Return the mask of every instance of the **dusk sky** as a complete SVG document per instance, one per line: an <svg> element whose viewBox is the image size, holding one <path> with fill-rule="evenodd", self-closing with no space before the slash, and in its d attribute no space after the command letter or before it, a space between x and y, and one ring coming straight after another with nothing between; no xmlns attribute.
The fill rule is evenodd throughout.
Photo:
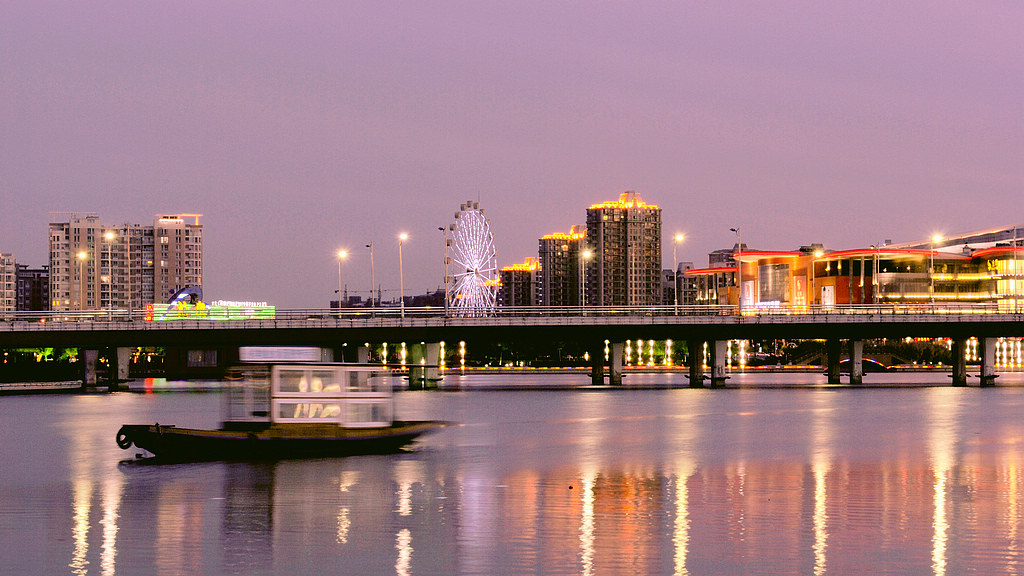
<svg viewBox="0 0 1024 576"><path fill-rule="evenodd" d="M350 292L365 295L369 287L368 241L375 244L376 278L386 291L398 288L398 233L411 235L404 248L406 294L420 294L443 285L441 232L466 199L479 200L491 220L500 266L536 256L538 237L584 223L586 207L632 189L663 209L665 267L671 267L673 233L687 234L678 257L705 267L709 251L733 245L737 226L751 249L789 250L818 241L830 249L862 248L888 238L900 242L1020 222L1024 176L1024 3L919 1L631 2L184 2L0 0L0 249L35 267L47 263L47 224L50 211L96 212L105 223L151 223L157 213L202 213L206 299L265 300L284 308L325 307L337 284L337 248L352 252L342 271Z"/></svg>

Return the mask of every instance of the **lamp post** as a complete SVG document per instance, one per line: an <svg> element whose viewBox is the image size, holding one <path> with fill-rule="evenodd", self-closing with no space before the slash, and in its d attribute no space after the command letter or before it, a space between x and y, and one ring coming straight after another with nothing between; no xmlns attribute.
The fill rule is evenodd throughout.
<svg viewBox="0 0 1024 576"><path fill-rule="evenodd" d="M399 235L399 255L400 277L400 317L404 319L405 315L404 294L404 277L402 253L402 248L404 241L408 239L408 235L404 232Z"/></svg>
<svg viewBox="0 0 1024 576"><path fill-rule="evenodd" d="M84 264L88 254L86 251L82 250L77 253L77 257L79 262L79 287L78 310L83 310L83 302L85 298L84 279Z"/></svg>
<svg viewBox="0 0 1024 576"><path fill-rule="evenodd" d="M338 261L338 303L339 317L341 313L342 303L342 279L341 266L342 262L347 256L347 251L343 250L339 250L337 253Z"/></svg>
<svg viewBox="0 0 1024 576"><path fill-rule="evenodd" d="M593 254L591 250L587 249L584 249L579 252L579 274L580 278L579 285L579 304L582 311L585 307L585 295L586 265L586 261L590 259Z"/></svg>
<svg viewBox="0 0 1024 576"><path fill-rule="evenodd" d="M929 279L930 281L930 301L933 305L935 300L934 293L934 264L935 244L942 240L942 236L936 233L932 238L930 254Z"/></svg>
<svg viewBox="0 0 1024 576"><path fill-rule="evenodd" d="M370 271L371 287L369 295L369 305L372 309L374 300L374 288L375 284L374 271L374 263L373 242L371 242L365 246L369 249L370 259Z"/></svg>
<svg viewBox="0 0 1024 576"><path fill-rule="evenodd" d="M444 289L445 290L444 299L444 312L446 317L448 316L449 306L449 286L448 263L449 263L448 252L449 243L448 236L448 227L438 227L438 231L442 231L444 241L443 254Z"/></svg>
<svg viewBox="0 0 1024 576"><path fill-rule="evenodd" d="M737 235L738 258L737 263L738 300L738 311L742 316L743 308L743 293L742 270L742 240L741 231L738 227L729 229Z"/></svg>
<svg viewBox="0 0 1024 576"><path fill-rule="evenodd" d="M678 276L678 270L677 247L684 239L684 234L678 233L674 236L673 243L673 273L674 295L674 313L678 316L678 307L679 303L678 294L679 287Z"/></svg>
<svg viewBox="0 0 1024 576"><path fill-rule="evenodd" d="M107 301L108 313L108 320L112 314L113 306L113 269L111 255L111 250L112 244L117 235L112 231L108 231L104 233L104 237L106 246L107 274L107 282L106 280L108 303Z"/></svg>
<svg viewBox="0 0 1024 576"><path fill-rule="evenodd" d="M808 310L812 311L816 296L815 279L815 261L823 255L823 251L819 250L812 251L809 273L810 281L809 306Z"/></svg>

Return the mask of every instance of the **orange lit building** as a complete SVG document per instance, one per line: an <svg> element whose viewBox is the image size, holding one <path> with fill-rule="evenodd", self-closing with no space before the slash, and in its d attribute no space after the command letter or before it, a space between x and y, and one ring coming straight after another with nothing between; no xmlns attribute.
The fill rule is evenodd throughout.
<svg viewBox="0 0 1024 576"><path fill-rule="evenodd" d="M644 202L637 192L627 191L620 195L619 200L595 204L587 208L587 243L594 256L592 262L586 262L586 303L594 305L662 305L661 275L662 257L661 251L662 233L661 208Z"/></svg>

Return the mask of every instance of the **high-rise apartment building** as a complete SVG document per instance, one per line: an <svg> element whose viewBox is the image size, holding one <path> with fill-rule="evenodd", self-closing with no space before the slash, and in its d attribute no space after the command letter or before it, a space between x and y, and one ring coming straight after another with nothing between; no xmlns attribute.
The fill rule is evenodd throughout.
<svg viewBox="0 0 1024 576"><path fill-rule="evenodd" d="M661 273L662 258L661 253L661 210L658 206L646 204L637 192L627 191L618 200L593 205L587 209L586 241L595 258L586 265L586 303L594 305L659 305L662 300Z"/></svg>
<svg viewBox="0 0 1024 576"><path fill-rule="evenodd" d="M557 233L546 235L539 239L538 257L540 268L539 275L538 304L545 306L580 306L583 287L581 281L581 271L585 264L582 260L581 245L586 244L584 226L572 226L570 233Z"/></svg>
<svg viewBox="0 0 1024 576"><path fill-rule="evenodd" d="M96 214L62 214L52 219L49 228L50 309L55 310L123 309L140 310L148 303L164 302L180 288L202 285L202 226L197 222L200 215L190 214L157 216L152 226L136 224L104 225Z"/></svg>
<svg viewBox="0 0 1024 576"><path fill-rule="evenodd" d="M16 310L17 294L17 265L12 254L4 253L0 255L0 313L14 312Z"/></svg>
<svg viewBox="0 0 1024 576"><path fill-rule="evenodd" d="M26 265L17 264L17 296L16 311L38 311L49 310L49 266L38 268L30 268Z"/></svg>
<svg viewBox="0 0 1024 576"><path fill-rule="evenodd" d="M500 284L497 294L497 305L505 307L514 306L533 306L537 304L539 267L538 259L531 257L527 257L524 263L507 266L500 269Z"/></svg>

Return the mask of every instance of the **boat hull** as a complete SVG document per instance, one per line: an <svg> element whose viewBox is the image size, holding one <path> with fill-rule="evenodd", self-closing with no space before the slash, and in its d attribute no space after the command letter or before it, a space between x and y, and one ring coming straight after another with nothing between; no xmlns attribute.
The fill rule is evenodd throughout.
<svg viewBox="0 0 1024 576"><path fill-rule="evenodd" d="M231 426L216 430L193 429L158 425L123 425L118 433L117 444L125 450L134 445L151 453L162 461L253 460L344 456L396 452L423 434L445 426L442 422L422 421L418 422L395 422L391 426L368 428L342 428L335 425L313 424L274 424L258 426Z"/></svg>

